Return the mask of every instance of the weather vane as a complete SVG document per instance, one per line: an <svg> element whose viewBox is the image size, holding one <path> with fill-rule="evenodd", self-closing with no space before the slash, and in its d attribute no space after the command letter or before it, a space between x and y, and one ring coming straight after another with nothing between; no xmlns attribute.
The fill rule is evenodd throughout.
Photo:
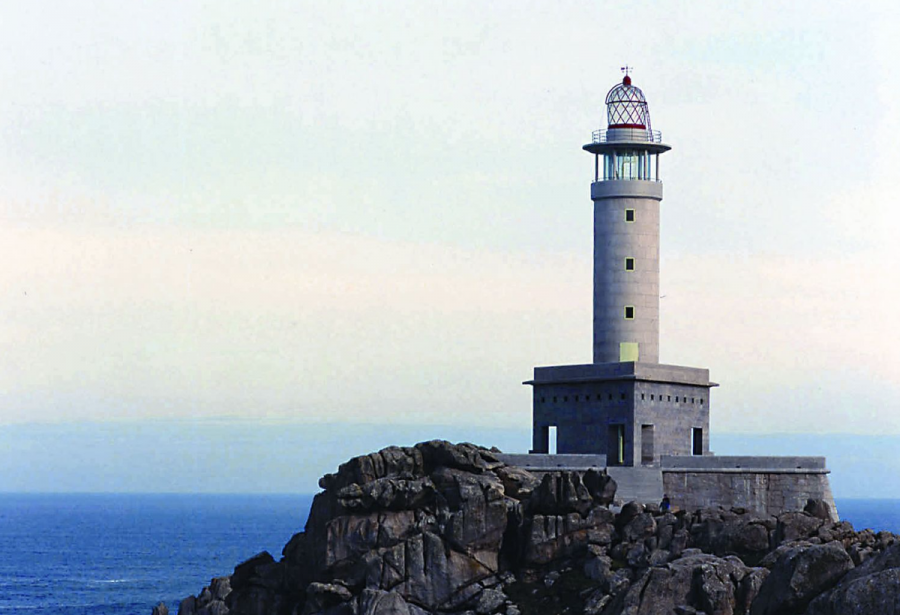
<svg viewBox="0 0 900 615"><path fill-rule="evenodd" d="M625 73L626 77L627 76L629 75L629 71L633 70L633 67L627 65L622 67L621 66L621 71Z"/></svg>

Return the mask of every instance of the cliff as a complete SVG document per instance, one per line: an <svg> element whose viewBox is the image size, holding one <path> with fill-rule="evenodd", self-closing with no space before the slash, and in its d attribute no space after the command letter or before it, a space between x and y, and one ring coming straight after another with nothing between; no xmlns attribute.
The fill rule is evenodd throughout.
<svg viewBox="0 0 900 615"><path fill-rule="evenodd" d="M215 579L198 596L185 599L178 610L181 615L422 615L435 613L476 615L643 614L775 615L797 613L812 615L900 612L900 541L890 533L856 532L848 522L830 522L825 503L811 501L807 509L768 517L737 508L658 513L629 502L617 514L610 510L616 483L601 471L548 473L541 478L498 460L495 450L434 440L407 448L394 447L353 459L319 481L323 491L315 497L305 530L291 538L278 561L264 552L237 566L231 576ZM162 604L154 613L168 613Z"/></svg>

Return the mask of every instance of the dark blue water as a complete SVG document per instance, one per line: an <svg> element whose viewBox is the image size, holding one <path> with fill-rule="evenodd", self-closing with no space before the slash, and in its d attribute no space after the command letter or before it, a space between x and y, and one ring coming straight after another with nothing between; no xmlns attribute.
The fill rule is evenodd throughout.
<svg viewBox="0 0 900 615"><path fill-rule="evenodd" d="M0 494L0 613L84 615L125 614L147 615L160 600L176 608L181 598L198 592L213 577L231 573L236 564L266 549L278 559L284 545L305 523L312 496L170 495L34 495Z"/></svg>
<svg viewBox="0 0 900 615"><path fill-rule="evenodd" d="M0 613L81 615L128 614L147 615L161 599L176 609L181 598L198 592L213 577L231 573L236 564L266 549L278 559L282 546L304 526L312 496L170 495L28 495L0 494ZM856 529L869 528L900 533L900 500L837 500L841 517L852 522Z"/></svg>

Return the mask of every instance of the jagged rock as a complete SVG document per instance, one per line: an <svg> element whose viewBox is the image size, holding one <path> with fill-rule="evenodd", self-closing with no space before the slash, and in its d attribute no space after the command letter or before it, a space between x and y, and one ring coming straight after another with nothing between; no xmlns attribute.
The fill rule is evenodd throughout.
<svg viewBox="0 0 900 615"><path fill-rule="evenodd" d="M812 601L805 613L809 615L855 615L892 614L900 612L900 569L892 568L854 579L848 583L842 583L831 592L821 595Z"/></svg>
<svg viewBox="0 0 900 615"><path fill-rule="evenodd" d="M432 475L435 486L446 505L447 512L439 518L442 525L442 535L456 547L467 553L489 550L498 552L507 522L507 507L504 497L503 483L494 475L478 475L452 468L440 467ZM491 556L492 565L496 570L496 556Z"/></svg>
<svg viewBox="0 0 900 615"><path fill-rule="evenodd" d="M826 545L814 545L789 548L780 556L762 585L751 609L752 615L786 615L790 613L802 612L813 598L835 585L853 566L850 557L839 543L833 542Z"/></svg>
<svg viewBox="0 0 900 615"><path fill-rule="evenodd" d="M665 567L647 569L641 576L631 583L627 591L619 596L603 611L604 615L618 615L624 613L638 613L642 614L671 613L678 607L695 609L713 615L730 615L734 613L736 585L746 572L746 568L733 558L723 560L710 555L696 555L674 561Z"/></svg>
<svg viewBox="0 0 900 615"><path fill-rule="evenodd" d="M611 504L614 500L617 489L617 485L614 479L611 478L606 471L599 471L591 469L583 474L582 481L596 504L604 506Z"/></svg>
<svg viewBox="0 0 900 615"><path fill-rule="evenodd" d="M424 463L421 451L417 448L405 447L388 447L379 452L354 458L341 465L336 474L326 474L319 482L319 486L327 491L335 491L352 484L364 485L380 478L392 477L403 478L414 478L424 476Z"/></svg>
<svg viewBox="0 0 900 615"><path fill-rule="evenodd" d="M352 607L353 594L345 587L338 584L329 584L316 582L309 585L306 589L306 601L303 615L312 615L322 613L352 613L356 610Z"/></svg>
<svg viewBox="0 0 900 615"><path fill-rule="evenodd" d="M212 600L224 601L224 600L231 591L231 577L219 577L212 579L210 586Z"/></svg>
<svg viewBox="0 0 900 615"><path fill-rule="evenodd" d="M584 565L584 574L587 578L598 581L608 580L611 573L612 561L608 556L600 556L588 559Z"/></svg>
<svg viewBox="0 0 900 615"><path fill-rule="evenodd" d="M513 466L504 466L497 469L495 473L502 482L506 496L519 500L527 499L533 491L541 482L535 475L523 469Z"/></svg>
<svg viewBox="0 0 900 615"><path fill-rule="evenodd" d="M824 500L809 498L804 508L804 511L814 517L827 521L831 521L831 510L827 503Z"/></svg>
<svg viewBox="0 0 900 615"><path fill-rule="evenodd" d="M654 535L657 528L656 522L652 514L648 513L643 513L636 516L622 528L622 536L624 540L631 542L639 541Z"/></svg>
<svg viewBox="0 0 900 615"><path fill-rule="evenodd" d="M179 615L477 615L528 615L539 613L733 615L787 614L836 615L840 613L893 612L900 592L900 544L892 533L855 532L850 524L823 519L821 506L768 518L740 508L658 513L631 501L616 515L608 508L616 486L605 472L549 472L540 476L503 464L492 450L434 440L411 447L392 447L350 460L319 482L324 490L315 496L305 530L291 537L278 561L265 551L237 566L231 576L215 578L197 596L184 599L179 607Z"/></svg>
<svg viewBox="0 0 900 615"><path fill-rule="evenodd" d="M524 562L530 564L545 564L555 559L567 557L586 552L590 539L602 534L608 534L612 532L611 523L609 509L595 508L584 518L576 512L565 515L535 515L525 521L524 528L525 539Z"/></svg>
<svg viewBox="0 0 900 615"><path fill-rule="evenodd" d="M615 524L616 529L620 531L636 517L644 512L644 506L636 502L632 501L623 505L620 512L616 517Z"/></svg>
<svg viewBox="0 0 900 615"><path fill-rule="evenodd" d="M770 549L770 531L777 526L773 518L758 518L745 511L726 510L720 508L699 511L691 528L691 536L694 544L705 552L718 555L735 554L750 560L758 560Z"/></svg>
<svg viewBox="0 0 900 615"><path fill-rule="evenodd" d="M418 509L424 507L433 499L435 491L432 481L427 477L412 479L390 478L382 478L363 484L351 484L339 490L337 494L338 501L342 507L348 510L358 511Z"/></svg>
<svg viewBox="0 0 900 615"><path fill-rule="evenodd" d="M495 588L482 591L475 605L474 611L479 615L489 615L493 613L506 602L507 597L501 588Z"/></svg>
<svg viewBox="0 0 900 615"><path fill-rule="evenodd" d="M493 575L497 570L490 565L496 563L495 553L484 551L483 556L491 561L484 562L475 557L448 548L440 536L427 531L408 540L406 544L406 579L394 589L407 600L433 610L441 608L450 600L459 588L468 586L475 582Z"/></svg>
<svg viewBox="0 0 900 615"><path fill-rule="evenodd" d="M783 543L807 539L815 535L825 522L824 520L813 516L805 512L788 512L782 514L777 517L777 523L775 543Z"/></svg>
<svg viewBox="0 0 900 615"><path fill-rule="evenodd" d="M237 566L234 571L229 582L232 588L241 588L251 583L251 580L256 580L261 579L261 575L271 574L272 566L275 563L273 557L268 552L264 551Z"/></svg>
<svg viewBox="0 0 900 615"><path fill-rule="evenodd" d="M156 607L154 607L151 615L169 615L169 611L167 606L161 601Z"/></svg>
<svg viewBox="0 0 900 615"><path fill-rule="evenodd" d="M212 601L202 608L197 611L197 615L229 615L230 611L224 602L216 600L217 601Z"/></svg>
<svg viewBox="0 0 900 615"><path fill-rule="evenodd" d="M411 615L409 605L400 595L394 592L388 592L380 590L364 589L360 597L359 604L358 615Z"/></svg>
<svg viewBox="0 0 900 615"><path fill-rule="evenodd" d="M424 461L426 473L430 473L434 468L445 467L478 474L504 466L493 453L487 449L466 443L454 444L441 440L434 440L418 444L415 448L421 452Z"/></svg>
<svg viewBox="0 0 900 615"><path fill-rule="evenodd" d="M178 615L195 615L196 611L196 598L193 596L189 596L181 601L177 614Z"/></svg>
<svg viewBox="0 0 900 615"><path fill-rule="evenodd" d="M663 566L669 562L671 558L671 555L667 550L657 549L651 552L648 559L648 565L657 567L659 566Z"/></svg>
<svg viewBox="0 0 900 615"><path fill-rule="evenodd" d="M544 475L539 486L535 488L529 500L530 508L534 513L544 515L564 515L575 512L584 515L594 506L593 498L577 473L571 472L559 472Z"/></svg>

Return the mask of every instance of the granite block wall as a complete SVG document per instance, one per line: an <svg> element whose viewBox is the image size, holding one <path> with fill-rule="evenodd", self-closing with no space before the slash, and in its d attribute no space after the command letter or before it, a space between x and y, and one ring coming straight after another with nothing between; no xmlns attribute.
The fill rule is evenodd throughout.
<svg viewBox="0 0 900 615"><path fill-rule="evenodd" d="M802 510L810 498L821 499L828 503L834 520L839 519L829 483L827 470L792 470L764 469L752 470L716 469L705 470L695 469L667 469L663 468L663 488L675 507L691 510L709 506L742 507L762 513L774 515L789 510Z"/></svg>

